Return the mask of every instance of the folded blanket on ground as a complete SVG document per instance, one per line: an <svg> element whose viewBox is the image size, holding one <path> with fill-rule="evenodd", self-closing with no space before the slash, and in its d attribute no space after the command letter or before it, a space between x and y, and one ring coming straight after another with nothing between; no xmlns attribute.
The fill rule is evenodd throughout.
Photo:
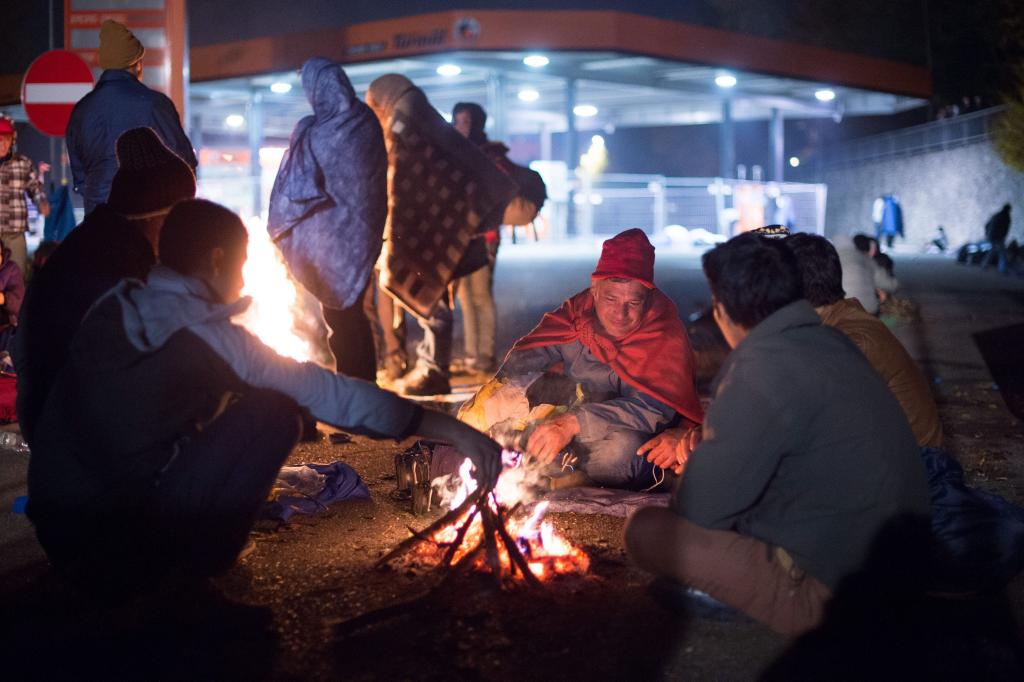
<svg viewBox="0 0 1024 682"><path fill-rule="evenodd" d="M264 509L264 517L287 522L293 514L312 514L327 507L331 503L352 499L370 499L369 490L357 472L344 462L335 462L330 464L312 464L282 467L272 491L271 496Z"/></svg>

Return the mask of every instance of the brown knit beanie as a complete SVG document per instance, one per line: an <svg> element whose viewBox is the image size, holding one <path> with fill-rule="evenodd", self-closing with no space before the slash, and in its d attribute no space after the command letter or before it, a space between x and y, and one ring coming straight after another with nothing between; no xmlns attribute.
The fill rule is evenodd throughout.
<svg viewBox="0 0 1024 682"><path fill-rule="evenodd" d="M122 24L109 19L103 22L100 29L99 64L102 69L126 69L140 61L145 53L145 49L135 35Z"/></svg>
<svg viewBox="0 0 1024 682"><path fill-rule="evenodd" d="M118 170L114 176L107 204L116 212L130 219L141 219L154 216L167 211L178 201L194 197L196 189L196 180L191 168L165 145L153 129L146 127L141 127L128 130L120 135L116 144Z"/></svg>

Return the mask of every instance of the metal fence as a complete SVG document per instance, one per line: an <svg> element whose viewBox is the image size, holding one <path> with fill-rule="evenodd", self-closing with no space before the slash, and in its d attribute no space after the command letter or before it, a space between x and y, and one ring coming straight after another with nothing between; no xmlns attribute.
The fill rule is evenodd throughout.
<svg viewBox="0 0 1024 682"><path fill-rule="evenodd" d="M581 178L570 195L566 187L557 188L558 179L545 177L550 196L533 231L541 239L558 241L573 238L603 238L632 227L639 227L652 236L666 235L666 228L681 226L689 232L700 230L727 237L758 226L775 223L786 224L797 230L824 234L826 189L824 184L759 182L716 178L686 178L633 174L603 174L593 179ZM248 168L200 169L199 195L221 203L245 216L265 216L276 167L266 168L260 177L249 175ZM678 235L681 229L668 230ZM573 211L567 210L571 200Z"/></svg>
<svg viewBox="0 0 1024 682"><path fill-rule="evenodd" d="M573 196L573 229L568 234L599 237L614 234L628 227L638 227L655 236L663 234L669 226L681 226L689 231L702 230L727 237L766 224L788 224L792 229L823 234L827 190L823 184L758 182L717 178L678 178L655 175L608 174L592 180L583 179ZM560 232L557 226L552 226L555 234ZM554 211L559 216L566 212Z"/></svg>
<svg viewBox="0 0 1024 682"><path fill-rule="evenodd" d="M839 145L825 153L825 166L830 168L839 166L884 160L954 148L990 139L993 121L1004 112L1005 107L994 107L985 110L964 114L903 129L867 137Z"/></svg>

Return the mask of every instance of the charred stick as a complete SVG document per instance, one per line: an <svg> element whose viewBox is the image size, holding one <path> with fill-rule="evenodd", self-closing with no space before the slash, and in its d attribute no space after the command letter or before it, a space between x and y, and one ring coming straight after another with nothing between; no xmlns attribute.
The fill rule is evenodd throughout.
<svg viewBox="0 0 1024 682"><path fill-rule="evenodd" d="M449 566L455 554L458 550L462 543L468 530L476 516L480 513L480 505L477 505L476 510L469 515L466 521L458 530L455 538L444 554L441 565L446 567Z"/></svg>
<svg viewBox="0 0 1024 682"><path fill-rule="evenodd" d="M530 569L526 561L513 538L508 533L503 524L498 525L498 533L508 552L511 562L519 568L528 584L532 586L541 586L540 582Z"/></svg>
<svg viewBox="0 0 1024 682"><path fill-rule="evenodd" d="M484 527L484 540L487 562L491 569L493 576L500 584L502 572L495 539L498 524L495 519L488 503L482 504L481 514Z"/></svg>
<svg viewBox="0 0 1024 682"><path fill-rule="evenodd" d="M431 536L434 532L455 521L472 506L479 503L484 494L482 490L480 493L471 495L458 507L450 511L416 535L411 536L402 542L376 562L375 567L381 567L391 560L408 552L422 539L418 536Z"/></svg>

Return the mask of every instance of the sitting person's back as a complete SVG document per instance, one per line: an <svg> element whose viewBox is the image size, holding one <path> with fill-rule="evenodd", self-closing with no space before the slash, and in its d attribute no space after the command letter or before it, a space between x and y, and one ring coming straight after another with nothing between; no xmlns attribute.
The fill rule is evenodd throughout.
<svg viewBox="0 0 1024 682"><path fill-rule="evenodd" d="M857 234L852 237L849 242L837 248L842 265L842 285L848 297L858 299L868 313L877 314L879 310L880 298L878 293L880 290L891 294L897 289L898 282L873 260L878 253L878 241L863 234Z"/></svg>
<svg viewBox="0 0 1024 682"><path fill-rule="evenodd" d="M886 383L901 405L918 443L921 447L940 447L942 443L942 430L937 408L925 376L895 335L879 320L867 312L857 299L846 298L842 285L842 273L840 260L835 248L823 237L801 233L788 237L787 243L796 256L801 272L806 297L826 325L839 329L857 346Z"/></svg>
<svg viewBox="0 0 1024 682"><path fill-rule="evenodd" d="M11 343L11 339L19 322L19 317L25 292L25 286L22 271L16 262L10 258L11 252L0 240L0 297L0 352L9 352Z"/></svg>
<svg viewBox="0 0 1024 682"><path fill-rule="evenodd" d="M669 510L646 508L632 518L626 532L629 553L644 567L680 580L755 617L782 632L796 633L816 625L839 581L863 568L875 538L905 517L925 518L929 512L928 493L916 443L898 403L861 353L840 331L825 327L803 295L795 260L784 243L744 234L704 255L704 268L712 291L716 318L733 350L718 375L715 396L705 420L703 441L691 454Z"/></svg>
<svg viewBox="0 0 1024 682"><path fill-rule="evenodd" d="M35 423L58 371L63 366L73 337L86 312L100 296L124 278L144 280L155 261L155 243L165 215L177 201L195 196L195 178L188 166L169 150L149 128L137 128L124 133L117 141L117 152L120 168L114 178L109 203L98 206L54 251L33 278L27 292L14 354L18 372L18 412L21 429L31 446L35 435Z"/></svg>

